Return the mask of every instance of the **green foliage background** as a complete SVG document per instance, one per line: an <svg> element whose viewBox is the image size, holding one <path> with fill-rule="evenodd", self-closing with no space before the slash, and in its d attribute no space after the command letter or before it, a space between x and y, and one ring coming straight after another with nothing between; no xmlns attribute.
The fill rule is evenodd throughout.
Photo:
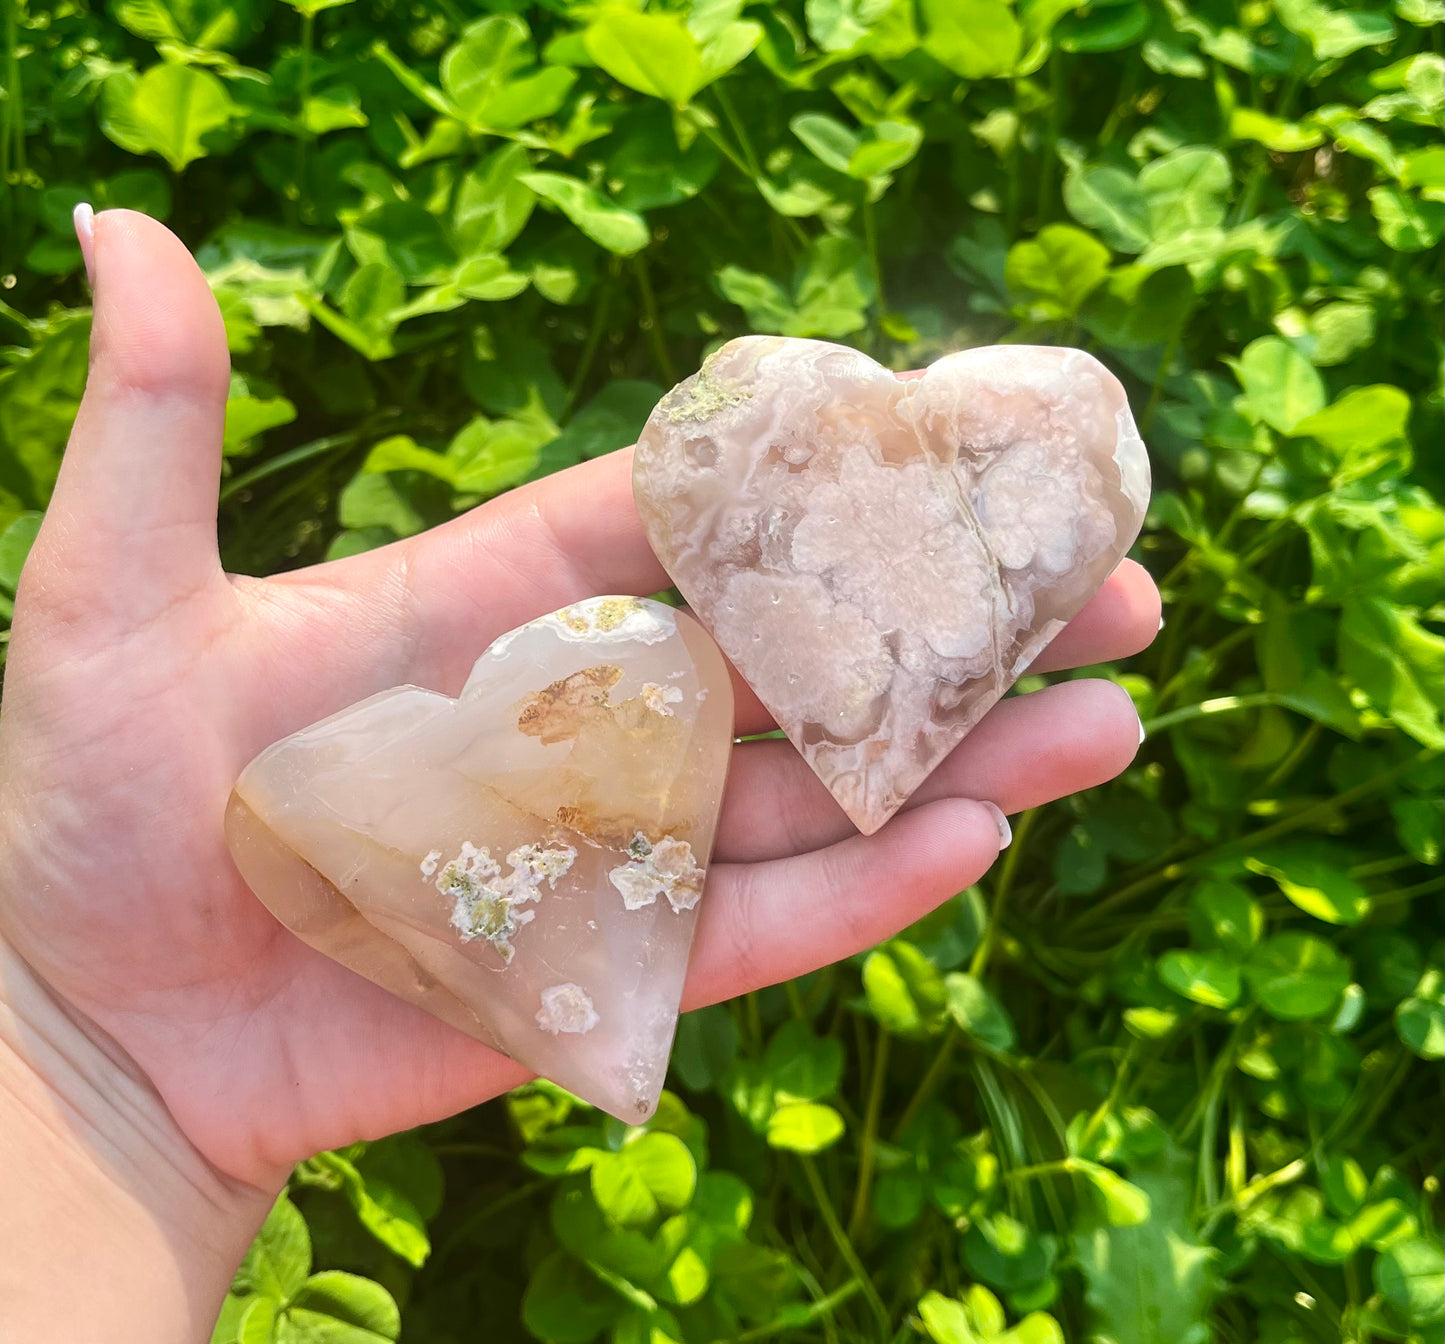
<svg viewBox="0 0 1445 1344"><path fill-rule="evenodd" d="M563 1344L763 1339L1262 1344L1441 1338L1441 455L1442 7L1438 0L1160 0L696 0L648 5L492 0L112 0L107 6L8 0L0 113L0 613L45 503L84 377L89 310L68 214L77 200L142 209L169 221L197 252L224 311L234 362L221 526L229 565L264 573L409 535L524 480L629 443L655 398L717 342L748 329L851 341L898 368L990 340L1077 343L1095 351L1126 379L1156 463L1157 496L1139 553L1165 589L1168 625L1152 649L1119 671L1151 734L1134 768L1108 788L1016 818L1016 842L986 881L868 956L684 1020L659 1118L629 1130L542 1084L423 1132L319 1157L302 1165L238 1278L215 1339L356 1344L534 1337Z"/></svg>

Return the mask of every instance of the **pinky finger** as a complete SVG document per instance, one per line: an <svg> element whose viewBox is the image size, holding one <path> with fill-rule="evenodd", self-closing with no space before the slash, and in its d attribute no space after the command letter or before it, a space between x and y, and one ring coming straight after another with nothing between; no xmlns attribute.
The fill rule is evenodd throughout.
<svg viewBox="0 0 1445 1344"><path fill-rule="evenodd" d="M875 945L899 931L981 877L1007 842L1007 824L992 804L947 797L900 814L874 836L855 835L816 852L757 863L716 865L711 875L683 999L685 1011L796 977Z"/></svg>

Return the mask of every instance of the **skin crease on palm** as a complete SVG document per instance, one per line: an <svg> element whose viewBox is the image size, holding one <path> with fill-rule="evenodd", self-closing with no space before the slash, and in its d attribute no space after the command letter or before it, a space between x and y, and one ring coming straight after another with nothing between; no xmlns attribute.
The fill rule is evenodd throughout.
<svg viewBox="0 0 1445 1344"><path fill-rule="evenodd" d="M196 1165L228 1187L275 1193L292 1164L315 1151L437 1120L521 1082L519 1067L310 950L277 924L238 878L222 839L222 810L237 773L260 748L376 690L407 681L455 694L475 658L502 631L594 593L653 593L668 582L645 542L631 500L626 449L509 493L443 526L381 550L265 580L226 575L217 556L216 509L229 364L221 319L205 280L181 243L156 221L115 210L95 217L91 251L96 306L89 380L54 496L18 593L0 724L0 989L17 1023L1 1038L66 1113L64 1072L44 1047L59 1028L25 1029L37 1014L62 1023L123 1081L109 1142L123 1148L133 1127L163 1161ZM683 1007L696 1007L807 972L886 938L986 872L1000 845L987 798L1010 814L1110 779L1130 764L1141 734L1128 696L1110 683L1086 679L1000 703L893 821L872 837L859 837L788 743L770 739L736 749ZM1126 561L1034 668L1046 671L1126 656L1146 646L1159 627L1159 597L1144 570ZM771 727L756 700L739 688L738 733Z"/></svg>

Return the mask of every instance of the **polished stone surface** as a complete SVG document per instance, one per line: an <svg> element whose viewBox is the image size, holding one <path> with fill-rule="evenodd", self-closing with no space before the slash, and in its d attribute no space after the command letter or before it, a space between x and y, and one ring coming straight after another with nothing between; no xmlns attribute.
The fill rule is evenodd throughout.
<svg viewBox="0 0 1445 1344"><path fill-rule="evenodd" d="M407 685L384 691L271 746L249 765L234 788L226 830L237 865L254 891L287 927L313 947L626 1121L650 1116L662 1087L720 803L733 727L731 680L715 645L691 618L657 602L610 596L579 603L503 635L480 657L458 699Z"/></svg>
<svg viewBox="0 0 1445 1344"><path fill-rule="evenodd" d="M887 820L1092 596L1140 531L1149 495L1150 467L1121 386L1100 362L1080 350L1015 345L967 350L940 359L920 376L903 379L851 348L816 341L756 336L730 341L658 404L639 439L634 466L634 494L651 544L694 611L859 829L870 834Z"/></svg>

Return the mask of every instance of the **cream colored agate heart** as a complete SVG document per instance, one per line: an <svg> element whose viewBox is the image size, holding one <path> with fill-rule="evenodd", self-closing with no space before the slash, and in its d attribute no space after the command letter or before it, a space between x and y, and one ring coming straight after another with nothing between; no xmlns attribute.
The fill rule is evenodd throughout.
<svg viewBox="0 0 1445 1344"><path fill-rule="evenodd" d="M731 746L733 711L730 675L714 644L691 618L657 602L608 596L570 606L502 636L480 657L458 699L408 685L384 691L271 746L248 765L234 788L226 830L236 864L255 893L294 934L333 959L630 1123L651 1115L663 1084Z"/></svg>
<svg viewBox="0 0 1445 1344"><path fill-rule="evenodd" d="M659 402L637 443L633 480L635 497L650 543L692 608L859 829L871 834L887 820L1092 596L1137 537L1149 498L1149 463L1119 382L1092 356L1074 349L1014 346L973 349L944 357L918 378L902 379L851 348L815 341L756 336L730 341Z"/></svg>

